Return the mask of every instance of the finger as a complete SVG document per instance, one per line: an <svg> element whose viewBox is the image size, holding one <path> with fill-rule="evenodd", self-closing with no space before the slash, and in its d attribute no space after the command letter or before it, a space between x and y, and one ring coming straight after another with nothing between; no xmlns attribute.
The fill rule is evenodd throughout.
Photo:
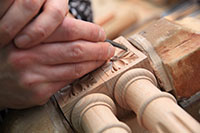
<svg viewBox="0 0 200 133"><path fill-rule="evenodd" d="M13 2L15 0L1 0L0 3L0 19L4 14L7 10L8 10L10 6Z"/></svg>
<svg viewBox="0 0 200 133"><path fill-rule="evenodd" d="M44 44L39 46L32 49L31 50L31 51L36 57L39 63L40 62L42 64L51 64L49 65L68 63L79 62L90 61L103 60L107 60L113 56L115 51L115 48L111 45L108 43L104 42L100 42L96 43L84 41L77 41L73 42L67 43L62 43Z"/></svg>
<svg viewBox="0 0 200 133"><path fill-rule="evenodd" d="M60 89L72 82L74 80L63 80L53 81L49 82L49 77L46 77L45 73L39 69L35 67L32 68L28 69L27 69L20 74L19 75L19 85L23 88L20 93L19 90L19 88L16 92L16 94L20 94L24 97L17 98L22 100L19 101L25 101L26 98L27 104L32 106L35 105L39 105L43 104L56 92ZM44 68L45 72L48 72L46 67L42 66L39 66L39 68ZM19 104L24 102L18 102L20 103L16 106L20 106ZM22 106L24 105L23 103Z"/></svg>
<svg viewBox="0 0 200 133"><path fill-rule="evenodd" d="M64 81L60 81L52 82L48 83L50 84L50 87L45 89L48 89L46 90L50 92L49 97L49 98L58 91L65 87L71 83L72 83L72 80L68 80Z"/></svg>
<svg viewBox="0 0 200 133"><path fill-rule="evenodd" d="M27 89L27 93L24 95L22 97L19 101L16 101L14 105L10 105L10 107L20 109L30 107L37 105L42 105L48 102L49 98L59 90L69 84L71 82L65 81L61 81L59 82L52 82L42 83L37 85L33 88L31 88Z"/></svg>
<svg viewBox="0 0 200 133"><path fill-rule="evenodd" d="M57 28L59 24L61 24L67 11L67 1L65 0L47 0L46 4L45 2L44 10L37 18L26 27L25 28L15 39L15 43L17 47L22 48L26 48L31 47L37 44L43 40L48 36Z"/></svg>
<svg viewBox="0 0 200 133"><path fill-rule="evenodd" d="M49 82L41 84L39 84L36 86L34 87L36 88L32 88L31 96L32 95L31 97L30 95L31 101L34 101L32 102L36 104L34 105L42 105L46 103L49 99L51 96L64 87L70 83L70 81L59 81L57 82Z"/></svg>
<svg viewBox="0 0 200 133"><path fill-rule="evenodd" d="M36 15L43 4L45 0L15 0L13 4L0 21L0 47L1 47L9 43L22 28Z"/></svg>
<svg viewBox="0 0 200 133"><path fill-rule="evenodd" d="M106 61L91 61L87 62L78 63L70 64L64 64L60 65L50 66L41 67L40 69L41 75L45 75L43 76L47 78L47 81L51 82L60 81L71 81L75 79L77 79L94 70L103 64Z"/></svg>
<svg viewBox="0 0 200 133"><path fill-rule="evenodd" d="M96 41L103 41L107 38L106 37L104 30L99 26L95 24L84 21L79 20L67 17L66 16L62 24L57 28L55 32L46 39L45 42L54 42L69 41L78 40L83 39L81 40Z"/></svg>

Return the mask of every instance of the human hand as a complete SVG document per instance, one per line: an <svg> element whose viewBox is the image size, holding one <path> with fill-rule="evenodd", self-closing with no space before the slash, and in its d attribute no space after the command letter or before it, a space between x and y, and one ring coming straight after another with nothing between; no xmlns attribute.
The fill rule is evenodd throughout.
<svg viewBox="0 0 200 133"><path fill-rule="evenodd" d="M114 50L110 44L102 42L98 43L84 41L73 41L75 42L63 43L57 43L45 44L29 49L24 50L15 48L13 44L9 44L9 46L0 50L1 65L0 70L1 74L0 79L0 106L6 108L22 108L29 107L35 105L41 105L47 102L50 97L61 88L71 82L75 79L79 78L91 71L102 65L106 60L113 56Z"/></svg>
<svg viewBox="0 0 200 133"><path fill-rule="evenodd" d="M9 8L12 4L14 0L1 0L0 3L0 19L3 15Z"/></svg>
<svg viewBox="0 0 200 133"><path fill-rule="evenodd" d="M62 22L65 16L68 11L67 7L68 5L68 0L1 0L0 5L0 47L3 47L15 38L15 42L18 47L23 47L27 45L31 45L32 46L37 44L49 36Z"/></svg>
<svg viewBox="0 0 200 133"><path fill-rule="evenodd" d="M0 64L2 64L0 67L0 88L0 108L23 108L30 107L36 105L41 105L47 102L50 97L61 88L76 79L81 77L87 73L95 69L100 66L108 59L114 55L114 48L108 43L95 41L105 41L105 33L103 33L101 28L93 24L85 22L78 20L66 18L61 25L46 41L46 43L39 45L29 49L20 49L16 48L14 44L10 44L0 50ZM58 40L60 43L53 42ZM80 39L88 40L90 41L84 41ZM65 41L70 40L70 43ZM73 25L72 27L69 25Z"/></svg>

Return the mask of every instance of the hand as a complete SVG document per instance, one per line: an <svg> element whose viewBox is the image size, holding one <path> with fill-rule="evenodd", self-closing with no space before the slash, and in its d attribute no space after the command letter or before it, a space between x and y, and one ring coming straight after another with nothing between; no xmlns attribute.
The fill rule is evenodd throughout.
<svg viewBox="0 0 200 133"><path fill-rule="evenodd" d="M27 45L28 45L32 46L37 44L49 36L62 22L64 18L64 17L68 11L67 7L68 3L68 0L2 0L0 3L1 12L0 13L1 17L0 22L0 47L2 47L9 43L9 42L15 38L15 44L19 47L23 47ZM17 35L16 39L15 37Z"/></svg>
<svg viewBox="0 0 200 133"><path fill-rule="evenodd" d="M1 0L0 3L0 19L3 15L9 8L12 4L14 0Z"/></svg>
<svg viewBox="0 0 200 133"><path fill-rule="evenodd" d="M114 49L109 43L101 42L95 42L105 40L105 35L100 27L90 23L85 22L78 20L66 18L61 25L46 41L46 43L39 45L29 49L20 49L16 48L14 44L10 44L0 50L0 63L2 64L0 67L0 108L24 108L36 105L41 105L47 102L50 97L61 88L76 79L81 77L87 73L95 69L100 66L108 59L114 55ZM61 43L52 43L55 41L59 41ZM75 41L66 42L66 40L73 40ZM84 39L90 41L84 41L79 39ZM73 25L73 27L69 26Z"/></svg>

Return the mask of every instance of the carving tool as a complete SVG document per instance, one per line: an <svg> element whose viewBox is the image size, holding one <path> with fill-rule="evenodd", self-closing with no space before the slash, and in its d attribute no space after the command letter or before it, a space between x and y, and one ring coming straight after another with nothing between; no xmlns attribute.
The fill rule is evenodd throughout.
<svg viewBox="0 0 200 133"><path fill-rule="evenodd" d="M111 44L113 46L119 48L123 50L128 51L128 48L127 47L123 45L108 39L106 39L105 42L107 42Z"/></svg>

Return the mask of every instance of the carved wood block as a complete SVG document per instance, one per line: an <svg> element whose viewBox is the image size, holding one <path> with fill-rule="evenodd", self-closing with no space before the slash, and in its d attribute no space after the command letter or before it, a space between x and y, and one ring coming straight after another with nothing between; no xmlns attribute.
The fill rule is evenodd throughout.
<svg viewBox="0 0 200 133"><path fill-rule="evenodd" d="M195 32L175 22L170 21L166 19L162 19L157 22L136 35L133 35L130 39L131 42L148 55L157 77L159 80L161 86L167 91L173 90L175 93L177 98L187 98L191 96L200 91L200 71L199 67L200 61L200 36L199 32L195 31ZM189 22L192 23L192 21Z"/></svg>
<svg viewBox="0 0 200 133"><path fill-rule="evenodd" d="M90 73L87 75L76 81L72 84L64 88L55 95L60 107L64 114L66 118L70 121L71 113L72 109L77 102L84 96L96 92L105 94L112 98L114 97L113 95L113 91L116 81L119 77L122 74L128 70L132 68L138 68L136 67L142 68L140 67L145 68L151 71L152 71L148 60L146 56L138 50L131 45L125 38L121 37L120 37L115 40L115 41L124 45L130 50L126 52L120 49L116 48L116 52L114 57L100 68L95 71ZM118 116L124 117L126 114L123 109L118 106ZM120 113L120 108L122 111L121 115Z"/></svg>

